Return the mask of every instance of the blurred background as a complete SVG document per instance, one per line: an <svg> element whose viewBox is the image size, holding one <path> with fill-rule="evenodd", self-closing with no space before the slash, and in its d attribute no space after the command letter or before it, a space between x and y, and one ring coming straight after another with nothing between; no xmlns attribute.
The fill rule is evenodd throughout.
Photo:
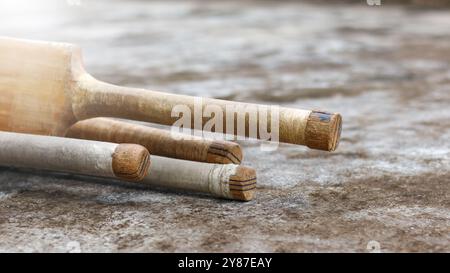
<svg viewBox="0 0 450 273"><path fill-rule="evenodd" d="M112 183L87 183L81 178L42 176L5 168L0 170L0 250L35 251L70 251L74 245L83 251L365 251L368 241L376 240L384 251L450 251L450 170L450 1L440 0L382 1L207 1L83 0L1 0L0 5L0 35L13 37L74 43L82 47L87 71L102 80L116 84L193 95L340 112L345 120L340 148L332 154L284 144L275 152L262 152L254 141L243 142L246 164L258 170L259 195L255 201L244 204L158 190L150 191Z"/></svg>

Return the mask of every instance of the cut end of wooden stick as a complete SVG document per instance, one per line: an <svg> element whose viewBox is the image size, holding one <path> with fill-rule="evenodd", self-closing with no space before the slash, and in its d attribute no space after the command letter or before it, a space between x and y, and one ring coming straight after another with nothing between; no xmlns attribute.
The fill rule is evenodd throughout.
<svg viewBox="0 0 450 273"><path fill-rule="evenodd" d="M242 150L239 144L233 142L227 141L213 141L209 146L207 152L206 163L227 164L237 164L237 165L241 164L243 155Z"/></svg>
<svg viewBox="0 0 450 273"><path fill-rule="evenodd" d="M330 113L318 111L312 111L309 117L306 125L305 136L305 140L306 144L309 148L322 150L327 151L334 151L338 146L341 132L342 122L342 116L338 113Z"/></svg>
<svg viewBox="0 0 450 273"><path fill-rule="evenodd" d="M234 175L230 176L229 181L229 186L230 192L233 198L234 199L244 201L249 201L253 199L256 188L257 179L256 178L256 171L251 168L242 166L238 166Z"/></svg>
<svg viewBox="0 0 450 273"><path fill-rule="evenodd" d="M140 145L134 144L119 144L116 149L113 155L113 160L112 165L114 174L119 178L131 181L140 181L146 176L150 166L150 154L146 148Z"/></svg>

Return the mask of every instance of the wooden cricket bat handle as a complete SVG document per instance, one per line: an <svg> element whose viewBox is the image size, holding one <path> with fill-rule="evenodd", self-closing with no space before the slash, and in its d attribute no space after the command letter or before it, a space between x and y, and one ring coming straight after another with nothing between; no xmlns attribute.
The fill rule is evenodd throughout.
<svg viewBox="0 0 450 273"><path fill-rule="evenodd" d="M152 155L152 163L148 175L140 183L168 188L182 190L208 193L220 197L230 199L245 201L251 200L254 196L256 188L256 174L255 170L251 168L233 164L215 164L205 163L155 156Z"/></svg>
<svg viewBox="0 0 450 273"><path fill-rule="evenodd" d="M152 155L156 155L187 160L212 163L225 164L240 164L242 160L242 151L240 145L236 143L228 141L221 141L211 140L183 134L173 133L169 131L112 119L108 118L94 118L77 122L67 131L66 136L71 138L75 138L101 141L117 143L134 143L142 145L150 151Z"/></svg>
<svg viewBox="0 0 450 273"><path fill-rule="evenodd" d="M133 181L138 181L143 179L146 175L150 165L149 152L142 146L134 144L119 144L64 138L4 132L0 132L0 165L4 166L21 167L79 174L105 177L118 178Z"/></svg>
<svg viewBox="0 0 450 273"><path fill-rule="evenodd" d="M171 115L175 106L183 105L187 107L194 116L196 110L195 105L198 100L196 97L159 92L140 89L121 87L101 82L95 79L86 73L81 73L74 82L76 92L72 101L72 106L75 117L80 121L86 119L97 117L111 117L124 118L169 125L173 125L179 118ZM340 114L279 107L279 142L305 145L311 148L329 151L335 150L339 141L342 120ZM258 105L207 98L203 98L200 112L209 105L214 105L220 108L224 117L231 114L230 108L235 107L241 112ZM265 126L270 127L270 117L265 125L258 113L256 124L257 128ZM248 137L249 129L252 125L248 116L245 120L245 136ZM238 134L237 128L238 118L234 115L234 135ZM209 118L203 117L200 121L202 127L208 122ZM224 118L223 127L227 132L226 118ZM192 120L190 128L194 128L194 120ZM262 137L258 134L258 138Z"/></svg>

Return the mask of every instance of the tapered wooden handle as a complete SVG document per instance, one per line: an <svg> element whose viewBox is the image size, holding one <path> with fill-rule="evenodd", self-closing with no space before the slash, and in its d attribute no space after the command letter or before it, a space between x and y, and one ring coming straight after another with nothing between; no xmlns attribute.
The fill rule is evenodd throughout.
<svg viewBox="0 0 450 273"><path fill-rule="evenodd" d="M180 118L172 116L172 111L179 106L186 108L194 115L200 110L201 113L210 106L220 110L223 114L223 132L250 137L265 138L259 133L255 136L250 134L250 128L259 128L268 127L267 131L271 131L272 118L278 120L279 142L305 145L311 148L329 151L336 149L339 141L342 120L340 114L280 107L275 114L270 106L265 106L214 99L204 98L201 101L195 97L138 89L121 87L97 81L86 73L81 73L74 82L76 91L73 100L73 112L78 120L82 120L97 117L110 117L125 118L168 125L172 125ZM244 114L250 110L257 113L253 120L248 116L240 120L244 123L245 130L238 131L239 114ZM200 120L202 128L210 119L202 116ZM190 128L195 128L196 119L192 117ZM200 102L200 106L196 106Z"/></svg>
<svg viewBox="0 0 450 273"><path fill-rule="evenodd" d="M118 144L74 139L23 134L4 132L0 132L0 165L6 166L32 168L53 171L105 177L111 177L134 181L142 180L146 175L150 166L149 153L145 147L134 144Z"/></svg>
<svg viewBox="0 0 450 273"><path fill-rule="evenodd" d="M156 156L152 156L152 164L150 168L149 173L143 181L139 182L140 183L180 190L200 192L208 193L219 197L236 200L249 201L253 199L256 189L256 173L254 169L248 167L232 164L214 164L197 162Z"/></svg>
<svg viewBox="0 0 450 273"><path fill-rule="evenodd" d="M78 122L69 129L66 134L67 137L110 142L119 143L134 143L139 144L145 147L154 155L203 162L225 164L231 163L236 164L240 164L242 159L242 151L240 145L236 143L227 141L216 141L193 136L176 133L143 125L133 124L128 122L115 120L108 118L95 118Z"/></svg>

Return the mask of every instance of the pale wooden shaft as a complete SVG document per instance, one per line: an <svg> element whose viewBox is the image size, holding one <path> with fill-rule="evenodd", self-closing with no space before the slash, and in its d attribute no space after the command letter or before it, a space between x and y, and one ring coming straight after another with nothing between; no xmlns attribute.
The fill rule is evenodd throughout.
<svg viewBox="0 0 450 273"><path fill-rule="evenodd" d="M143 146L132 144L121 144L54 137L5 132L0 132L0 165L4 166L21 167L61 172L66 172L78 174L119 178L134 181L139 181L146 175L149 167L149 157L148 152Z"/></svg>
<svg viewBox="0 0 450 273"><path fill-rule="evenodd" d="M226 164L229 163L240 164L242 157L242 152L239 144L227 141L217 141L178 133L174 133L169 131L112 119L108 118L94 118L78 122L70 128L66 135L68 137L110 142L119 143L134 143L142 145L148 149L153 155L157 155L174 158L203 162Z"/></svg>
<svg viewBox="0 0 450 273"><path fill-rule="evenodd" d="M62 138L2 132L0 134L0 165L23 167L56 171L86 174L107 177L116 177L112 168L112 157L118 144L99 142Z"/></svg>
<svg viewBox="0 0 450 273"><path fill-rule="evenodd" d="M88 74L82 74L77 80L77 87L78 91L74 100L73 108L75 116L80 120L96 117L114 117L131 119L168 125L172 125L180 117L172 117L172 111L176 105L188 106L193 116L195 111L194 106L198 98L184 95L179 95L168 93L116 86L98 81L94 79ZM279 141L296 144L305 145L305 130L311 110L306 110L286 108L281 107L279 110ZM224 115L224 122L223 127L226 131L226 117L231 106L236 107L238 113L242 113L249 109L257 109L257 114L256 126L263 126L261 125L258 105L208 98L202 98L201 110L205 109L206 106L213 105L220 107ZM245 132L244 136L249 137L249 118L245 118ZM234 115L234 134L237 134L237 122L238 116ZM267 127L270 132L270 122L271 118L268 111ZM205 117L201 121L203 127L210 118ZM189 127L194 128L194 120ZM268 105L266 109L271 109Z"/></svg>
<svg viewBox="0 0 450 273"><path fill-rule="evenodd" d="M148 174L141 183L169 188L208 193L219 197L247 201L253 199L253 193L256 187L256 177L253 171L251 177L247 177L241 181L237 181L243 169L250 169L233 164L217 164L203 163L169 158L156 156L152 156L152 164Z"/></svg>

